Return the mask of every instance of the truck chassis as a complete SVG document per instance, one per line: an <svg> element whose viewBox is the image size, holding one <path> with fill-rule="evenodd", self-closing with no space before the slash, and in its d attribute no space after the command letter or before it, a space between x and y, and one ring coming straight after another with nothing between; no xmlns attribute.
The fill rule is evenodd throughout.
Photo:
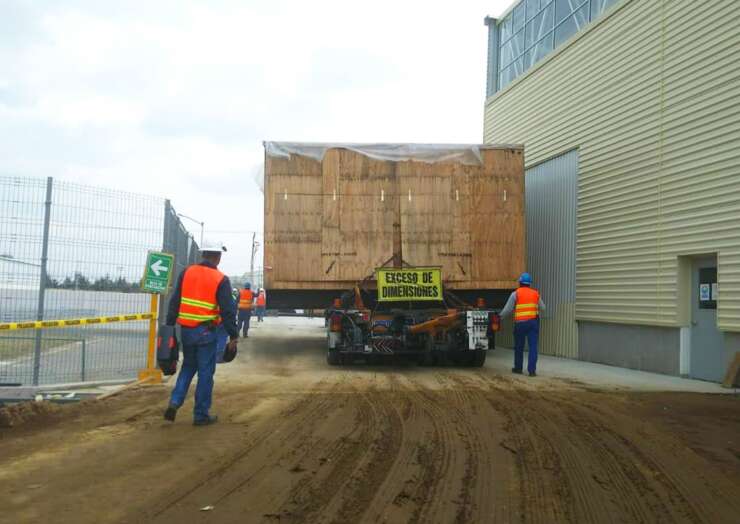
<svg viewBox="0 0 740 524"><path fill-rule="evenodd" d="M331 308L327 312L327 364L332 365L348 364L358 360L377 362L389 357L403 357L415 360L422 365L446 365L451 364L481 367L485 363L487 352L495 348L495 334L501 324L496 311L476 308L462 309L392 309L388 311L372 311L364 309Z"/></svg>

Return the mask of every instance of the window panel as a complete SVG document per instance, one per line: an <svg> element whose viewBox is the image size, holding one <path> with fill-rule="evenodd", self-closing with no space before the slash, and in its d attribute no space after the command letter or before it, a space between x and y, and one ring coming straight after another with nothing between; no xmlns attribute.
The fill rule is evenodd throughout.
<svg viewBox="0 0 740 524"><path fill-rule="evenodd" d="M549 54L552 49L552 34L548 34L547 36L537 43L529 50L526 53L524 57L524 66L526 70L532 67L543 58Z"/></svg>
<svg viewBox="0 0 740 524"><path fill-rule="evenodd" d="M502 70L499 76L499 89L505 88L513 79L513 66L507 68Z"/></svg>
<svg viewBox="0 0 740 524"><path fill-rule="evenodd" d="M505 42L513 35L512 28L512 15L510 14L501 22L500 26L500 42Z"/></svg>
<svg viewBox="0 0 740 524"><path fill-rule="evenodd" d="M588 13L589 5L587 4L564 20L560 25L555 28L554 44L555 48L565 41L574 34L588 22Z"/></svg>
<svg viewBox="0 0 740 524"><path fill-rule="evenodd" d="M517 58L523 53L525 49L524 44L524 30L521 30L511 38L512 50L513 58Z"/></svg>
<svg viewBox="0 0 740 524"><path fill-rule="evenodd" d="M591 18L592 20L599 16L605 10L609 7L617 2L617 0L591 0Z"/></svg>
<svg viewBox="0 0 740 524"><path fill-rule="evenodd" d="M526 0L526 19L531 20L538 13L541 6L540 4L540 0ZM543 0L543 4L544 2L547 0Z"/></svg>
<svg viewBox="0 0 740 524"><path fill-rule="evenodd" d="M553 7L552 3L533 19L527 23L525 41L527 49L541 39L546 34L552 30L553 26Z"/></svg>
<svg viewBox="0 0 740 524"><path fill-rule="evenodd" d="M525 19L525 6L524 2L520 2L513 10L513 31L516 32L524 27Z"/></svg>
<svg viewBox="0 0 740 524"><path fill-rule="evenodd" d="M584 4L588 4L588 0L555 0L555 22L556 24L565 19ZM586 8L586 13L588 18L588 13Z"/></svg>
<svg viewBox="0 0 740 524"><path fill-rule="evenodd" d="M524 58L523 56L516 60L512 63L513 71L513 78L515 78L519 76L523 73L525 69L524 62Z"/></svg>
<svg viewBox="0 0 740 524"><path fill-rule="evenodd" d="M505 43L505 44L501 45L500 60L500 68L502 69L509 65L514 58L512 46L513 46L512 40Z"/></svg>

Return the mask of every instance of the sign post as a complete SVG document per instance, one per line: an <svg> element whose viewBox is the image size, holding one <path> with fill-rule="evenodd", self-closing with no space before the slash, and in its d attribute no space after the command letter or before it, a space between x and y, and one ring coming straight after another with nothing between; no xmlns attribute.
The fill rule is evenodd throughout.
<svg viewBox="0 0 740 524"><path fill-rule="evenodd" d="M155 384L162 383L162 371L155 366L157 322L157 316L159 301L159 295L168 291L172 278L172 273L174 266L174 255L167 253L150 251L148 254L141 286L143 291L151 293L150 309L152 316L150 320L147 361L147 367L138 373L139 380Z"/></svg>

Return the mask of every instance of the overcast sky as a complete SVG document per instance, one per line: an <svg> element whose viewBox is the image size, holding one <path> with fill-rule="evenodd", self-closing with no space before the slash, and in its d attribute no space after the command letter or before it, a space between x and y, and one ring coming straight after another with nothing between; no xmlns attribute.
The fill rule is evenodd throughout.
<svg viewBox="0 0 740 524"><path fill-rule="evenodd" d="M223 240L229 248L221 267L232 275L248 271L249 231L262 231L262 194L254 179L262 163L262 140L369 142L481 142L485 84L486 32L483 17L501 15L512 2L508 0L450 2L383 0L373 2L249 0L0 0L0 175L53 176L70 181L168 197L178 211L206 222L206 238ZM198 238L199 226L187 224Z"/></svg>

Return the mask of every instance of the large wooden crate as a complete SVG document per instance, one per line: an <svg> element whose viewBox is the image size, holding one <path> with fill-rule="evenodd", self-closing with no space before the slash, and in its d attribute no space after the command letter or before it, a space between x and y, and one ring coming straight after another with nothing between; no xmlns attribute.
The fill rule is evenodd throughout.
<svg viewBox="0 0 740 524"><path fill-rule="evenodd" d="M418 266L440 266L447 289L470 290L493 290L512 289L525 266L524 178L523 149L517 146L380 146L265 143L265 287L269 290L332 290L350 288L396 255L408 264Z"/></svg>

